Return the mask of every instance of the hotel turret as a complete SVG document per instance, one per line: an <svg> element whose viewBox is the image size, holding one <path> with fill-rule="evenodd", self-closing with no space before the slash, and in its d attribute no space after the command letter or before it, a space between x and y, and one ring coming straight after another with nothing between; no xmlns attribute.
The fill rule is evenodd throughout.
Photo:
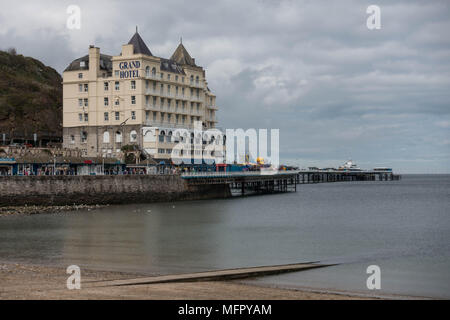
<svg viewBox="0 0 450 320"><path fill-rule="evenodd" d="M194 138L194 127L204 131L216 127L216 96L209 90L204 69L197 65L181 42L169 59L154 56L137 31L128 43L122 46L120 55L114 56L102 54L99 48L90 45L88 55L72 61L63 73L63 131L64 147L78 149L86 156L119 157L124 146L133 145L153 159L170 159L173 146L184 137L174 135L178 128L188 129L188 139ZM223 146L224 137L218 134L207 139L214 139Z"/></svg>

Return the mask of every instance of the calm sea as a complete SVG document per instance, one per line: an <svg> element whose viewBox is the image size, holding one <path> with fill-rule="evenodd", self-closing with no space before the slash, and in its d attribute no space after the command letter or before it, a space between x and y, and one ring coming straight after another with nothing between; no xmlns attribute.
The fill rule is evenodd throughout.
<svg viewBox="0 0 450 320"><path fill-rule="evenodd" d="M72 264L96 269L130 271L151 274L166 274L238 267L318 261L340 264L330 267L256 279L252 282L284 287L323 289L334 291L352 291L376 295L393 294L450 298L450 175L404 175L402 180L389 182L352 182L300 185L295 193L247 197L219 200L112 206L96 210L25 216L0 216L0 261L58 265L64 267ZM366 267L377 264L381 270L381 290L368 290L366 286Z"/></svg>

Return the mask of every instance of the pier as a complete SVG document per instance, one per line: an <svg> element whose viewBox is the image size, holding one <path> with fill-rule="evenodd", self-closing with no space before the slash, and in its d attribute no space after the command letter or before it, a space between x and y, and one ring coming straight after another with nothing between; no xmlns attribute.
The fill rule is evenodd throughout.
<svg viewBox="0 0 450 320"><path fill-rule="evenodd" d="M400 180L401 176L390 171L379 171L375 170L365 171L356 171L334 170L325 171L321 170L290 170L288 171L272 171L262 172L258 171L236 172L202 172L184 173L181 177L186 180L189 185L214 185L218 184L225 185L229 185L230 189L243 195L250 192L255 193L297 192L297 185L302 184L336 182L367 181L391 181Z"/></svg>

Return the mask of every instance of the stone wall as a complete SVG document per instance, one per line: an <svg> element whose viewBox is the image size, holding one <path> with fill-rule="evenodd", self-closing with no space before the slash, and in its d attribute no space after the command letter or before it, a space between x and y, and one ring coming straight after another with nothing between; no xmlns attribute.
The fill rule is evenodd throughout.
<svg viewBox="0 0 450 320"><path fill-rule="evenodd" d="M190 186L179 175L119 175L115 176L12 176L0 177L0 206L41 205L101 204L143 203L148 202L206 199L231 197L229 186L227 185Z"/></svg>
<svg viewBox="0 0 450 320"><path fill-rule="evenodd" d="M90 126L68 127L63 127L63 146L68 149L76 149L81 150L82 154L85 156L93 157L100 156L104 153L108 156L117 157L121 157L121 152L117 152L123 145L138 145L142 146L142 125L106 125L104 126ZM87 135L87 139L86 143L81 143L81 131L85 131ZM103 143L103 135L105 131L109 132L109 143ZM122 136L122 143L116 143L116 132L121 132ZM137 134L136 141L132 142L130 136L131 131L136 131ZM75 139L73 144L71 138L72 134ZM114 117L114 113L112 111L109 117ZM109 154L107 150L111 150Z"/></svg>

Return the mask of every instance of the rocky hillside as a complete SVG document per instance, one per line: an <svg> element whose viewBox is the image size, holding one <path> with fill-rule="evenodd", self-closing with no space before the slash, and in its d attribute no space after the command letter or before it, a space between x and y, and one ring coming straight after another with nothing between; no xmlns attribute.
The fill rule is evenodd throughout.
<svg viewBox="0 0 450 320"><path fill-rule="evenodd" d="M8 50L8 52L0 51L0 141L2 138L1 133L6 133L8 141L10 137L31 139L34 132L37 133L39 138L46 136L51 137L62 137L62 79L58 72L52 68L45 65L38 60L15 53L15 50Z"/></svg>

